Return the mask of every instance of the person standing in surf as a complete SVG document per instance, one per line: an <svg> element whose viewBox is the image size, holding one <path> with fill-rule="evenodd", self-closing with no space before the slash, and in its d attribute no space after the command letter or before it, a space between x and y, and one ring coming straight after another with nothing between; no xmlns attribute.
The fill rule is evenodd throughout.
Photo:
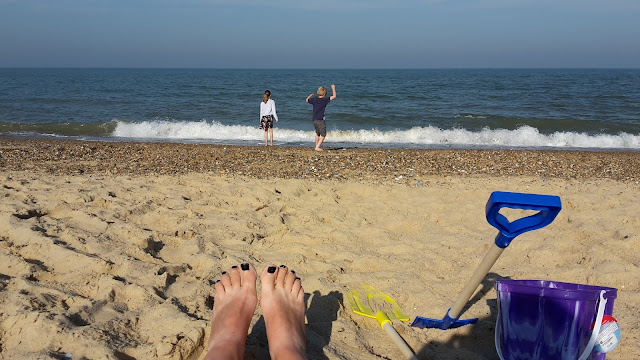
<svg viewBox="0 0 640 360"><path fill-rule="evenodd" d="M325 109L328 103L336 98L336 88L334 84L331 85L332 90L332 94L330 98L326 98L327 92L326 88L322 86L318 88L318 97L314 97L313 93L306 98L306 102L311 104L313 107L313 115L312 119L316 133L315 140L315 151L323 151L321 146L326 136Z"/></svg>
<svg viewBox="0 0 640 360"><path fill-rule="evenodd" d="M264 130L265 147L268 146L269 139L270 137L270 145L273 146L273 131L274 121L277 123L278 119L276 111L275 102L271 98L271 93L269 90L265 90L263 98L260 104L260 129Z"/></svg>

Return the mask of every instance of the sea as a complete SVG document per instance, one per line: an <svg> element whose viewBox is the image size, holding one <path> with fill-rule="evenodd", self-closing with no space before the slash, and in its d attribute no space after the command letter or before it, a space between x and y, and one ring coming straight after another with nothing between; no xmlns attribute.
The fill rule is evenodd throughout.
<svg viewBox="0 0 640 360"><path fill-rule="evenodd" d="M274 127L275 146L312 146L315 136L311 119L312 106L304 101L322 85L330 91L331 84L336 84L337 98L328 104L325 117L328 132L324 147L415 148L548 149L640 151L640 69L440 69L396 70L156 69L72 68L0 68L0 137L77 139L99 141L168 142L237 145L264 145L264 131L259 129L259 104L266 89L271 90L279 120Z"/></svg>

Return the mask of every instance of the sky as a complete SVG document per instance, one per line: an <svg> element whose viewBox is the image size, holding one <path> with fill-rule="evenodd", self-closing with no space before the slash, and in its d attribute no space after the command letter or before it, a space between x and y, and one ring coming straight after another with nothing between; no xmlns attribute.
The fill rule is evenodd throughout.
<svg viewBox="0 0 640 360"><path fill-rule="evenodd" d="M0 0L0 67L78 67L307 69L454 68L640 68L640 0L327 0L323 1L287 0L254 1L250 0Z"/></svg>

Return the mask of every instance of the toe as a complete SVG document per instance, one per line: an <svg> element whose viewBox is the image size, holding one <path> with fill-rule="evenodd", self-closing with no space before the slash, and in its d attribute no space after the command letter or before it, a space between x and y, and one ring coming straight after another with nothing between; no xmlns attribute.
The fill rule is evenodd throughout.
<svg viewBox="0 0 640 360"><path fill-rule="evenodd" d="M256 288L256 281L257 277L255 268L249 263L241 263L239 274L242 282L242 286L250 288Z"/></svg>
<svg viewBox="0 0 640 360"><path fill-rule="evenodd" d="M285 288L288 289L292 289L293 286L296 279L296 276L295 271L291 270L290 269L286 276L284 283Z"/></svg>
<svg viewBox="0 0 640 360"><path fill-rule="evenodd" d="M274 265L268 265L263 271L261 277L261 281L262 289L270 291L274 289L276 280L278 273L279 268Z"/></svg>
<svg viewBox="0 0 640 360"><path fill-rule="evenodd" d="M241 285L241 280L239 266L235 265L231 267L231 268L228 272L230 278L231 284L231 286L235 288L239 288Z"/></svg>
<svg viewBox="0 0 640 360"><path fill-rule="evenodd" d="M304 308L304 299L305 293L303 288L301 284L299 279L295 281L297 282L295 283L300 283L300 286L298 290L297 291L297 299L302 302L303 305L302 305Z"/></svg>
<svg viewBox="0 0 640 360"><path fill-rule="evenodd" d="M216 295L222 294L224 291L224 286L220 280L216 280L214 284L214 288L216 292Z"/></svg>
<svg viewBox="0 0 640 360"><path fill-rule="evenodd" d="M286 278L288 273L288 268L284 265L280 265L280 266L277 273L276 282L276 287L284 287Z"/></svg>
<svg viewBox="0 0 640 360"><path fill-rule="evenodd" d="M293 294L297 294L301 291L302 287L301 280L299 277L293 276L293 281L291 287L291 291Z"/></svg>
<svg viewBox="0 0 640 360"><path fill-rule="evenodd" d="M231 288L231 279L229 274L226 270L221 273L220 282L224 288L229 289Z"/></svg>

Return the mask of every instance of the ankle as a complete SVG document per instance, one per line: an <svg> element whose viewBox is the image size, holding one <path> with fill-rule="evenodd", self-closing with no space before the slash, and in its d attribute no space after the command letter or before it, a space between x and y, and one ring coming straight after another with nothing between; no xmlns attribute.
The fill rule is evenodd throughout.
<svg viewBox="0 0 640 360"><path fill-rule="evenodd" d="M272 360L302 360L307 359L306 352L306 348L304 344L300 345L288 344L278 347L277 346L272 349L271 343L270 345L270 355Z"/></svg>
<svg viewBox="0 0 640 360"><path fill-rule="evenodd" d="M236 341L229 340L225 340L215 341L210 343L205 359L205 360L216 359L243 359L245 350L245 342L247 341L241 343Z"/></svg>

